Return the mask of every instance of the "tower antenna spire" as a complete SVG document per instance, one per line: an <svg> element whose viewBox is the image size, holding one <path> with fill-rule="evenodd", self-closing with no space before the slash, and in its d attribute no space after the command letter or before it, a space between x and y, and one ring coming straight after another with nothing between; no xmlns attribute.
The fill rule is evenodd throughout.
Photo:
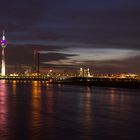
<svg viewBox="0 0 140 140"><path fill-rule="evenodd" d="M5 31L3 29L3 31L2 34L3 32L2 40L5 40Z"/></svg>

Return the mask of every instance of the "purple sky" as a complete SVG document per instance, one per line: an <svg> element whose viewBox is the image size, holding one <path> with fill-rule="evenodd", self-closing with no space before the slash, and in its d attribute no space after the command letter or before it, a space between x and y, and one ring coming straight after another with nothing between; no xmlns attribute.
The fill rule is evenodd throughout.
<svg viewBox="0 0 140 140"><path fill-rule="evenodd" d="M140 61L140 17L139 19L140 11L140 2L135 0L87 0L17 0L6 0L1 2L0 15L0 27L1 35L3 30L5 30L8 43L6 50L6 61L7 65L19 65L23 64L28 65L33 65L33 50L37 49L42 52L41 59L41 66L48 68L70 69L72 68L76 70L82 67L88 67L94 70L95 73L119 73L121 72L140 73L140 69L139 65Z"/></svg>

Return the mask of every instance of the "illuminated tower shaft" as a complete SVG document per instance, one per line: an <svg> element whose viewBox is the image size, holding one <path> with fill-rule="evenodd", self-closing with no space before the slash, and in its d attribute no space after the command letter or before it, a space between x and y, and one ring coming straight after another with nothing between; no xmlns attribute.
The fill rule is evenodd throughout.
<svg viewBox="0 0 140 140"><path fill-rule="evenodd" d="M5 76L5 48L7 44L5 39L5 35L3 31L3 36L1 41L2 51L2 60L1 71L1 75L4 76Z"/></svg>
<svg viewBox="0 0 140 140"><path fill-rule="evenodd" d="M1 74L3 76L5 76L5 50L4 49L6 48L2 47L2 61Z"/></svg>

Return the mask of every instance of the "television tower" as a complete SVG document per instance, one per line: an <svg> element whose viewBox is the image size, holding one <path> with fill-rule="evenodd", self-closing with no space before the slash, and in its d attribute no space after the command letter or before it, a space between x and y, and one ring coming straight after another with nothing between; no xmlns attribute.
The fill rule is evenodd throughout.
<svg viewBox="0 0 140 140"><path fill-rule="evenodd" d="M2 58L1 71L1 75L4 76L5 76L5 47L7 46L7 42L5 38L5 32L3 30L3 34L1 42L2 52Z"/></svg>

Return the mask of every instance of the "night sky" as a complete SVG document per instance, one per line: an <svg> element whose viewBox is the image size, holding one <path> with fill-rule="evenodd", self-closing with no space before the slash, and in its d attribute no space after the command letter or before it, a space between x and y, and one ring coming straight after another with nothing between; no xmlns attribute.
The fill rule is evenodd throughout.
<svg viewBox="0 0 140 140"><path fill-rule="evenodd" d="M82 67L89 67L96 73L120 73L124 72L131 73L140 73L140 66L139 68L140 60L140 1L136 0L11 0L5 0L1 2L0 15L0 27L1 35L3 30L5 30L8 43L6 50L6 62L8 66L29 65L33 66L33 49L40 51L41 55L40 62L42 67L57 69L76 70Z"/></svg>

